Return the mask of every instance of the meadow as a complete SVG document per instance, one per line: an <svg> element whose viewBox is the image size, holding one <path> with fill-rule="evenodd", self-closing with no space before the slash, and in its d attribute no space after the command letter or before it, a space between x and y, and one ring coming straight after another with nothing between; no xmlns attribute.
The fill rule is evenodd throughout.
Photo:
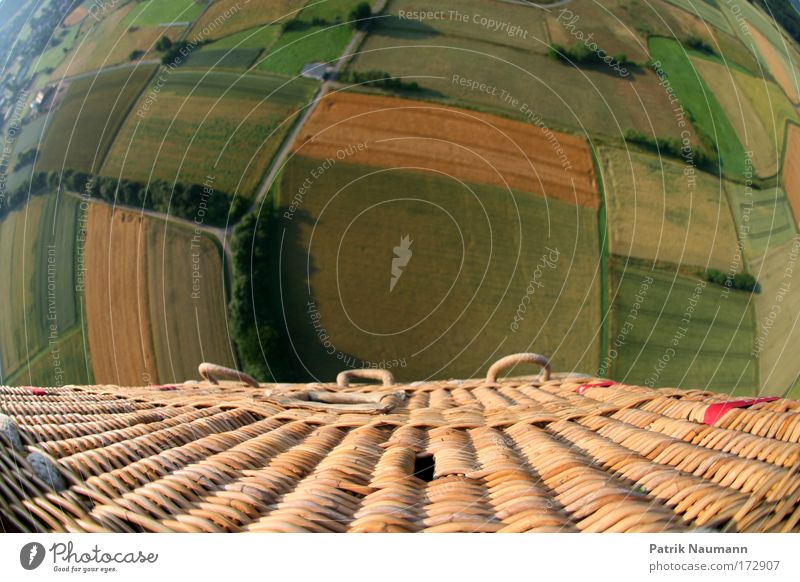
<svg viewBox="0 0 800 582"><path fill-rule="evenodd" d="M304 126L293 149L302 155L319 159L336 158L343 149L348 151L348 161L383 168L405 168L412 171L431 171L470 182L529 192L598 209L599 201L592 159L585 140L566 134L547 134L534 125L490 115L418 101L352 93L335 93L327 96Z"/></svg>
<svg viewBox="0 0 800 582"><path fill-rule="evenodd" d="M738 252L737 234L722 181L716 176L698 171L690 175L685 175L686 164L673 159L629 149L602 147L597 150L606 199L611 252L618 255L634 257L651 261L714 268L727 272Z"/></svg>
<svg viewBox="0 0 800 582"><path fill-rule="evenodd" d="M246 197L253 195L269 162L291 126L294 117L310 98L316 85L313 81L302 79L292 80L254 72L244 76L238 73L191 71L178 70L169 75L165 82L156 76L153 85L158 87L157 97L153 100L150 89L145 91L120 131L102 168L102 174L146 182L152 178L200 184L204 183L209 175L214 176L214 188L230 194L234 193Z"/></svg>
<svg viewBox="0 0 800 582"><path fill-rule="evenodd" d="M298 16L299 19L307 22L318 20L333 23L347 21L350 13L362 0L328 0L324 1L316 0L309 0L308 5L302 10ZM369 4L375 4L371 0Z"/></svg>
<svg viewBox="0 0 800 582"><path fill-rule="evenodd" d="M0 244L5 251L0 259L0 278L4 296L13 309L7 310L0 327L0 360L4 381L16 377L28 384L28 363L32 365L39 353L50 353L50 339L60 342L78 322L79 299L76 295L74 283L76 233L79 208L76 199L48 194L34 197L25 207L11 212L0 225Z"/></svg>
<svg viewBox="0 0 800 582"><path fill-rule="evenodd" d="M226 334L224 279L219 248L201 234L193 248L193 231L123 210L112 211L111 206L93 203L89 210L86 289L87 332L94 378L99 383L134 385L180 381L197 377L197 365L206 360L235 365Z"/></svg>
<svg viewBox="0 0 800 582"><path fill-rule="evenodd" d="M330 62L340 57L352 36L353 30L348 24L328 26L312 26L298 30L293 30L284 32L270 50L268 54L260 59L257 65L258 69L291 76L298 75L306 63L313 62Z"/></svg>
<svg viewBox="0 0 800 582"><path fill-rule="evenodd" d="M155 44L163 35L174 41L185 31L186 27L174 26L169 27L134 25L127 21L131 13L139 4L131 2L120 7L99 22L92 18L85 19L81 25L80 37L52 75L53 79L81 74L110 66L129 62L132 51L141 51L143 59L159 58L155 50Z"/></svg>
<svg viewBox="0 0 800 582"><path fill-rule="evenodd" d="M202 47L195 52L199 53L208 50L235 49L267 49L271 47L281 34L281 26L264 26L251 28L224 37L214 41Z"/></svg>
<svg viewBox="0 0 800 582"><path fill-rule="evenodd" d="M77 38L80 26L72 26L68 28L61 28L54 36L55 41L51 40L47 49L40 56L35 59L31 70L33 74L49 70L53 70L61 64L73 46Z"/></svg>
<svg viewBox="0 0 800 582"><path fill-rule="evenodd" d="M435 172L415 173L394 169L380 169L339 161L321 171L325 160L294 156L282 173L276 223L271 226L280 264L280 304L275 306L285 324L303 376L329 378L337 371L386 361L398 380L476 376L485 370L486 363L500 352L535 351L551 356L555 369L593 371L597 368L600 345L600 287L597 219L595 210L533 195L446 178ZM393 256L409 258L392 284Z"/></svg>
<svg viewBox="0 0 800 582"><path fill-rule="evenodd" d="M674 40L667 38L651 38L650 43L651 54L654 60L659 62L682 106L691 114L693 125L703 140L717 149L723 173L734 179L742 179L746 163L744 149L728 117L717 99L694 66L683 46Z"/></svg>
<svg viewBox="0 0 800 582"><path fill-rule="evenodd" d="M36 165L37 170L59 170L66 168L88 172L97 172L126 117L155 70L153 66L117 70L79 79L71 82L62 102L53 114L40 148L40 153Z"/></svg>
<svg viewBox="0 0 800 582"><path fill-rule="evenodd" d="M731 290L727 296L723 287L681 274L629 264L621 257L614 257L611 267L612 286L610 352L604 375L619 381L633 384L715 390L733 394L756 394L758 385L757 362L751 353L753 341L753 317L749 293Z"/></svg>
<svg viewBox="0 0 800 582"><path fill-rule="evenodd" d="M259 56L263 50L258 48L234 49L227 48L215 50L210 48L193 52L186 61L184 67L189 68L218 69L248 69Z"/></svg>

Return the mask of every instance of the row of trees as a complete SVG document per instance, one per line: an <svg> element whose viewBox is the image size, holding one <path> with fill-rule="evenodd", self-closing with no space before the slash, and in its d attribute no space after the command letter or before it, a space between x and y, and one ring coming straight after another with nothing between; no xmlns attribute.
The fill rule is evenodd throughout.
<svg viewBox="0 0 800 582"><path fill-rule="evenodd" d="M288 380L294 376L290 358L285 347L288 343L284 339L275 320L274 295L271 284L271 247L269 239L270 217L265 211L260 217L256 211L248 213L237 225L231 238L232 264L232 276L231 295L228 312L232 335L238 352L240 366L243 371L262 381Z"/></svg>
<svg viewBox="0 0 800 582"><path fill-rule="evenodd" d="M731 275L722 272L716 269L710 269L705 272L705 279L709 282L722 286L749 292L759 292L760 288L756 278L752 275L748 273L742 273Z"/></svg>
<svg viewBox="0 0 800 582"><path fill-rule="evenodd" d="M14 190L6 195L5 202L0 209L0 218L26 202L29 194L58 190L82 193L87 192L94 198L127 206L152 210L172 216L198 221L211 226L223 226L237 222L246 211L246 201L221 191L204 189L204 185L166 182L162 180L154 180L148 185L141 182L104 176L98 176L71 170L36 173Z"/></svg>

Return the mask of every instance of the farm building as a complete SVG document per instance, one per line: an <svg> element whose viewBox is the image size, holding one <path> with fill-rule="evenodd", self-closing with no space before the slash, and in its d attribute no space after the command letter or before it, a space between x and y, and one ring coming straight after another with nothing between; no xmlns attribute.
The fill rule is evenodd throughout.
<svg viewBox="0 0 800 582"><path fill-rule="evenodd" d="M712 392L631 386L577 374L551 374L549 360L535 354L519 354L496 361L484 379L395 384L390 371L375 369L341 372L335 384L261 384L241 373L207 364L200 365L203 382L133 388L98 386L0 389L0 520L5 531L132 532L658 532L701 529L748 532L800 531L800 402L772 397L735 401ZM531 362L543 367L539 376L498 377Z"/></svg>

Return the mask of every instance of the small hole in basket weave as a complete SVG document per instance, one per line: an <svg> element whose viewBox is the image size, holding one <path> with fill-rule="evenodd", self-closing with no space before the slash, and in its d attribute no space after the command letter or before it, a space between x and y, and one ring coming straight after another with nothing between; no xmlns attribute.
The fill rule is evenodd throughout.
<svg viewBox="0 0 800 582"><path fill-rule="evenodd" d="M418 456L415 458L414 473L415 476L425 482L431 482L434 477L435 464L433 456Z"/></svg>

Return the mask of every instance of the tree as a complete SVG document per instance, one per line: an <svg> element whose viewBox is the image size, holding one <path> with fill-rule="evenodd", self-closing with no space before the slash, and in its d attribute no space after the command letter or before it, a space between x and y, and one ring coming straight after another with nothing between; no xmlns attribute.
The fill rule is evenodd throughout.
<svg viewBox="0 0 800 582"><path fill-rule="evenodd" d="M155 47L157 51L162 52L169 50L173 44L171 40L167 36L162 36L156 43Z"/></svg>
<svg viewBox="0 0 800 582"><path fill-rule="evenodd" d="M133 50L129 55L128 57L130 61L134 61L139 59L145 54L144 51L140 50L136 49L138 50Z"/></svg>
<svg viewBox="0 0 800 582"><path fill-rule="evenodd" d="M371 8L368 2L364 1L355 6L349 15L349 19L351 22L351 26L359 30L365 30L369 25L372 12Z"/></svg>

